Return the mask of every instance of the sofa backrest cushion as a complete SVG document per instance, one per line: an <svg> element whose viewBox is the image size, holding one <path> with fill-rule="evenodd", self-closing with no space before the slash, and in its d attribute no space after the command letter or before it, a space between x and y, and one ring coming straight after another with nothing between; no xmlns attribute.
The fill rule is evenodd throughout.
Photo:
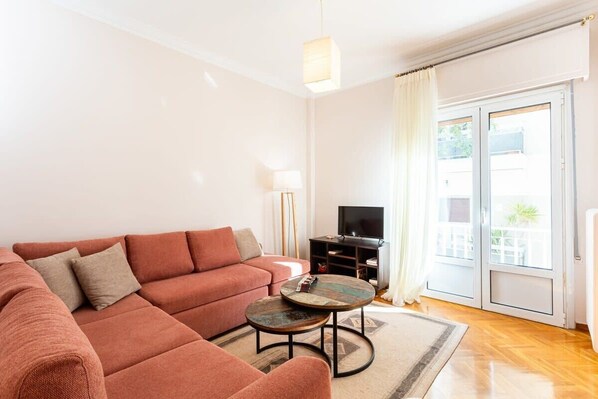
<svg viewBox="0 0 598 399"><path fill-rule="evenodd" d="M88 339L76 324L71 314L62 301L47 289L32 288L19 292L0 312L0 398L106 398L106 394L102 366Z"/></svg>
<svg viewBox="0 0 598 399"><path fill-rule="evenodd" d="M169 278L191 273L194 268L193 264L187 243L185 232L174 232L148 235L127 235L126 238L128 253L128 257L132 270L138 281L142 284L147 282Z"/></svg>
<svg viewBox="0 0 598 399"><path fill-rule="evenodd" d="M48 290L49 289L39 273L23 262L14 262L0 265L0 310L17 294L22 291L31 288L40 288Z"/></svg>
<svg viewBox="0 0 598 399"><path fill-rule="evenodd" d="M240 263L241 259L235 240L234 234L231 227L225 227L223 228L200 231L191 231L187 232L187 237L196 272L200 272L238 263Z"/></svg>
<svg viewBox="0 0 598 399"><path fill-rule="evenodd" d="M19 255L25 260L36 259L46 257L67 251L73 248L77 248L81 256L85 256L100 252L119 242L126 254L126 246L124 236L115 237L86 240L63 242L55 242L17 243L13 245L13 251Z"/></svg>

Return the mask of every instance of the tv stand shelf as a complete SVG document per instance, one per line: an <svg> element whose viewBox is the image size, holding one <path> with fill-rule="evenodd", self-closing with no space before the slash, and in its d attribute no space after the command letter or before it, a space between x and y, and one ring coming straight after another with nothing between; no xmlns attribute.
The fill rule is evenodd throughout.
<svg viewBox="0 0 598 399"><path fill-rule="evenodd" d="M328 273L346 275L362 279L366 281L375 280L378 282L376 290L384 289L388 287L389 274L389 244L371 240L350 237L340 238L336 237L332 238L320 237L310 239L310 252L311 274L318 274L320 266L324 266ZM365 262L373 257L378 259L377 265L370 265Z"/></svg>

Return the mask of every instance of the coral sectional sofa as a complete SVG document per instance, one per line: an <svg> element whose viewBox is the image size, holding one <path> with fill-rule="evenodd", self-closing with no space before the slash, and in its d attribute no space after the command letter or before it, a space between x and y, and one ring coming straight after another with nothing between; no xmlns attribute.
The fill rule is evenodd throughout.
<svg viewBox="0 0 598 399"><path fill-rule="evenodd" d="M262 256L241 262L230 228L202 232L180 232L150 235L136 235L72 242L15 244L12 252L0 248L0 398L299 398L305 395L304 387L309 385L312 398L330 398L330 373L327 364L319 359L299 357L287 362L267 375L205 340L243 323L245 307L252 301L277 291L282 280L308 272L308 262L288 258ZM127 255L131 268L142 288L99 312L89 305L83 305L71 313L62 301L50 291L40 274L22 261L49 256L76 247L82 257L102 251L119 242Z"/></svg>

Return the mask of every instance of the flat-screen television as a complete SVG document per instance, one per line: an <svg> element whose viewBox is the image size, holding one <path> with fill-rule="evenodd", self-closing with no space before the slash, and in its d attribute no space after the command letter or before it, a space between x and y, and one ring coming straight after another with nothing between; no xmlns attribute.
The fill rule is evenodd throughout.
<svg viewBox="0 0 598 399"><path fill-rule="evenodd" d="M343 206L339 206L338 213L338 234L347 237L357 237L383 239L384 233L384 207Z"/></svg>

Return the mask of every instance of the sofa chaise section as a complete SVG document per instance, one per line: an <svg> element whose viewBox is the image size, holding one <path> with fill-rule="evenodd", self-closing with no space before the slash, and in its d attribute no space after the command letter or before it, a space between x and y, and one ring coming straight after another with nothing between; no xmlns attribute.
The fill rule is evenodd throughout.
<svg viewBox="0 0 598 399"><path fill-rule="evenodd" d="M275 398L298 399L307 397L319 399L330 398L331 391L328 365L320 359L305 357L297 357L287 362L267 375L258 370L207 341L196 341L173 350L106 377L106 387L109 399L127 399L133 397L148 399L161 399L165 398L190 399L201 398L222 399L231 397L253 399L264 399ZM309 387L310 393L306 395L306 387Z"/></svg>
<svg viewBox="0 0 598 399"><path fill-rule="evenodd" d="M269 295L278 295L280 292L280 288L288 279L301 276L310 272L310 265L309 261L284 256L270 255L269 254L246 260L243 263L268 272L271 274L271 281L269 285Z"/></svg>
<svg viewBox="0 0 598 399"><path fill-rule="evenodd" d="M298 357L284 363L263 377L231 396L230 399L250 399L267 398L302 399L306 398L315 399L329 399L332 395L330 378L321 378L330 376L330 371L328 366L323 360L311 357Z"/></svg>
<svg viewBox="0 0 598 399"><path fill-rule="evenodd" d="M195 332L156 307L146 307L80 326L98 355L103 367L104 375L109 375L148 359L202 338Z"/></svg>

